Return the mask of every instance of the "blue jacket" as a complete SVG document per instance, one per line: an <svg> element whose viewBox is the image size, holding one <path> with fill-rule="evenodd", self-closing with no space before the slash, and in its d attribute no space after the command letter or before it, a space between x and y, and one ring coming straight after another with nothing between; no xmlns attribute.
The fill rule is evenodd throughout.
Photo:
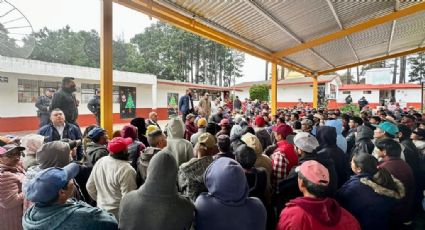
<svg viewBox="0 0 425 230"><path fill-rule="evenodd" d="M370 174L359 174L351 177L337 192L337 199L341 205L357 218L363 230L388 229L388 224L390 215L390 211L395 205L397 200L401 199L405 192L403 184L399 180L395 179L397 187L397 192L383 187L373 182Z"/></svg>
<svg viewBox="0 0 425 230"><path fill-rule="evenodd" d="M39 129L38 134L43 136L48 137L45 141L48 142L60 140L61 138L58 132L54 126L52 125L54 124L49 124L44 126ZM66 138L72 140L77 140L82 139L82 135L80 130L76 125L69 123L65 123L65 126L62 139ZM81 160L83 155L83 150L81 146L81 145L77 147L77 160Z"/></svg>
<svg viewBox="0 0 425 230"><path fill-rule="evenodd" d="M192 97L188 96L189 95L185 95L181 97L179 103L179 111L184 114L190 111L190 103L192 107L194 110Z"/></svg>
<svg viewBox="0 0 425 230"><path fill-rule="evenodd" d="M240 165L234 160L227 157L220 157L211 164L207 169L204 175L205 186L207 187L209 193L203 193L197 198L195 203L196 213L195 221L196 229L203 230L217 230L215 229L228 230L240 229L249 230L258 230L266 228L266 210L260 199L253 197L249 197L249 188L244 171Z"/></svg>
<svg viewBox="0 0 425 230"><path fill-rule="evenodd" d="M69 230L83 229L92 230L113 230L118 229L118 225L114 216L99 208L93 207L82 201L69 200L64 204L56 204L49 206L43 206L36 204L30 207L24 215L22 221L23 229L28 230L54 229Z"/></svg>

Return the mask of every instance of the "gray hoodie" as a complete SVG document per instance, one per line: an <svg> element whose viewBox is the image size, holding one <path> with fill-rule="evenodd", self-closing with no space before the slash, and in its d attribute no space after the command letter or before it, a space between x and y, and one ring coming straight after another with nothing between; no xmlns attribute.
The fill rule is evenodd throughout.
<svg viewBox="0 0 425 230"><path fill-rule="evenodd" d="M177 189L177 166L174 158L168 150L162 150L153 156L149 164L147 172L147 177L145 182L140 188L125 195L121 202L119 215L120 219L119 228L123 230L130 229L159 229L163 230L186 229L190 229L194 214L194 206L188 199L178 194Z"/></svg>
<svg viewBox="0 0 425 230"><path fill-rule="evenodd" d="M176 117L169 120L166 128L167 138L167 145L165 149L169 150L174 157L178 166L179 166L183 163L187 162L194 157L192 144L188 141L184 139L184 130L185 130L183 122L180 118Z"/></svg>
<svg viewBox="0 0 425 230"><path fill-rule="evenodd" d="M25 214L22 221L23 228L27 230L52 229L71 230L81 229L94 230L98 229L101 230L113 230L118 229L116 219L110 214L100 208L92 207L86 203L80 201L78 202L74 200L68 200L68 202L64 204L56 204L48 206L44 206L37 204L33 205Z"/></svg>

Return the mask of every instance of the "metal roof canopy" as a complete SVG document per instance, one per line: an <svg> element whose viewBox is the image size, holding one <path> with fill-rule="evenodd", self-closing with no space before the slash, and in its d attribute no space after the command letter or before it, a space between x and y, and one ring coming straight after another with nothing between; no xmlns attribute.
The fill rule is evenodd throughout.
<svg viewBox="0 0 425 230"><path fill-rule="evenodd" d="M249 0L231 1L219 0L215 1L189 0L113 0L117 3L172 24L178 27L255 56L300 72L310 76L326 74L338 70L417 52L425 51L425 1L373 1L299 0L271 1Z"/></svg>
<svg viewBox="0 0 425 230"><path fill-rule="evenodd" d="M272 114L277 110L277 64L312 77L313 83L313 106L317 108L318 98L318 76L344 69L418 52L425 51L425 1L394 0L380 1L295 0L269 1L249 0L112 0L101 0L101 53L100 57L101 75L101 125L111 133L112 126L112 2L117 3L156 18L193 33L268 61L272 63L271 99L272 103Z"/></svg>

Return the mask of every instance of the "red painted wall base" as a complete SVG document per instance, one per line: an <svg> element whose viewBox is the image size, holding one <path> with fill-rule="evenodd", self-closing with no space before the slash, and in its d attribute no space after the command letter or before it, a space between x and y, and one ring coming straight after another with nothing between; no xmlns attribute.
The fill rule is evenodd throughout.
<svg viewBox="0 0 425 230"><path fill-rule="evenodd" d="M36 130L38 129L39 121L38 117L34 116L30 116L26 117L0 117L0 132L12 132L21 131ZM94 115L90 114L80 114L77 121L80 126L86 126L91 125L96 123ZM150 108L136 108L136 117L142 117L147 118L149 113L154 110ZM168 112L167 108L159 108L155 110L158 114L158 120L168 120ZM121 119L119 113L113 113L113 123L118 124L129 123L132 119Z"/></svg>

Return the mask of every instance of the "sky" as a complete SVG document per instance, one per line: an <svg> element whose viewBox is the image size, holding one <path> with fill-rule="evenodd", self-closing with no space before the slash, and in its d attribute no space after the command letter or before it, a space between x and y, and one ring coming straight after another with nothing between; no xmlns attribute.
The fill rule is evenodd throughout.
<svg viewBox="0 0 425 230"><path fill-rule="evenodd" d="M51 29L59 29L69 25L74 31L95 29L99 32L100 24L100 0L7 0L24 14L28 19L32 25L33 29L36 31L44 27ZM136 34L142 32L146 27L156 22L155 18L151 20L148 16L114 3L113 10L113 28L114 38L122 38L128 41ZM244 77L237 79L236 83L251 81L263 80L265 76L265 61L247 54L245 54L245 63L242 70Z"/></svg>

